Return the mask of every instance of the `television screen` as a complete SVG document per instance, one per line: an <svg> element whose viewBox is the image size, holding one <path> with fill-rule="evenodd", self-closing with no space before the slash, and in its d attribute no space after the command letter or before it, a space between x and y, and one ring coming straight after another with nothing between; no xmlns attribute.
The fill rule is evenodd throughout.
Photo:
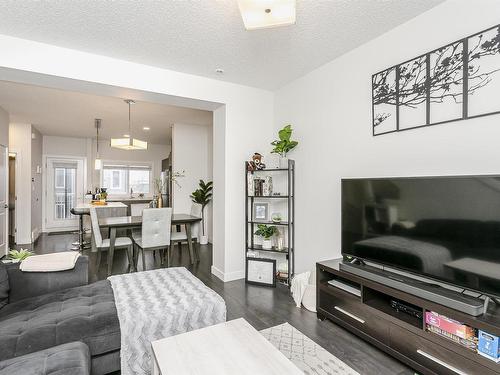
<svg viewBox="0 0 500 375"><path fill-rule="evenodd" d="M500 296L500 176L469 176L463 177L382 178L364 179L342 179L342 254L404 270L490 295Z"/></svg>

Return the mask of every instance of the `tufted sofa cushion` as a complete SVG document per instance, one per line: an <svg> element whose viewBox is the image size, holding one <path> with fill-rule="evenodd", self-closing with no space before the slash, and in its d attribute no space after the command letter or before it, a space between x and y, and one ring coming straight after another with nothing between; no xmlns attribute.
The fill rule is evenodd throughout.
<svg viewBox="0 0 500 375"><path fill-rule="evenodd" d="M9 292L9 285L8 274L5 265L1 260L0 263L0 309L5 306L8 302Z"/></svg>
<svg viewBox="0 0 500 375"><path fill-rule="evenodd" d="M0 310L0 360L4 360L49 348L58 345L75 341L81 341L88 345L91 356L97 355L119 350L120 346L120 332L119 323L110 282L106 280L88 285L68 289L22 300L14 303L9 304Z"/></svg>
<svg viewBox="0 0 500 375"><path fill-rule="evenodd" d="M90 361L89 350L87 346L81 342L74 342L66 344L0 362L0 375L90 375Z"/></svg>

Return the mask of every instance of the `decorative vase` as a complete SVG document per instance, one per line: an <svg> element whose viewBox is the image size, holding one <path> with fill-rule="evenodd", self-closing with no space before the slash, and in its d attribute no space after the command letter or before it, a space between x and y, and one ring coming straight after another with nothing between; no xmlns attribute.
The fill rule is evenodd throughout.
<svg viewBox="0 0 500 375"><path fill-rule="evenodd" d="M281 251L285 249L285 240L284 235L281 229L279 229L276 238L276 245L275 243L276 250L277 250Z"/></svg>
<svg viewBox="0 0 500 375"><path fill-rule="evenodd" d="M272 239L265 239L264 237L262 244L262 248L268 250L272 249Z"/></svg>
<svg viewBox="0 0 500 375"><path fill-rule="evenodd" d="M200 235L199 239L199 243L200 245L204 245L208 244L208 236L206 235Z"/></svg>
<svg viewBox="0 0 500 375"><path fill-rule="evenodd" d="M162 208L163 206L163 199L161 193L158 197L157 209L158 208Z"/></svg>
<svg viewBox="0 0 500 375"><path fill-rule="evenodd" d="M279 168L286 169L288 169L288 161L289 159L285 156L280 156L279 159Z"/></svg>

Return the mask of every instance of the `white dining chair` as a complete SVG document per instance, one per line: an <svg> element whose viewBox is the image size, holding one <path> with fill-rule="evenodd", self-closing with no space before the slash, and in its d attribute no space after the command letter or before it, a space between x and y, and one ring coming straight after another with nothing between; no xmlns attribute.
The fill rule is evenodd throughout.
<svg viewBox="0 0 500 375"><path fill-rule="evenodd" d="M142 252L142 258L143 270L146 270L145 254L145 250L149 250L153 251L160 250L166 250L167 267L170 266L170 254L171 234L168 228L171 228L172 212L172 208L148 208L143 210L142 228L140 236L133 234L134 247L138 248L138 252L134 252L134 262L137 269L137 265L139 252ZM164 259L161 255L159 259Z"/></svg>
<svg viewBox="0 0 500 375"><path fill-rule="evenodd" d="M193 243L193 247L196 254L196 258L200 258L198 242L201 235L201 227L202 223L201 221L191 224L191 240ZM187 242L187 237L186 228L181 228L181 230L177 232L177 228L173 228L172 232L172 236L171 240L172 244L177 244L179 247L179 253L182 254L182 244ZM201 218L201 205L194 202L191 206L191 215Z"/></svg>
<svg viewBox="0 0 500 375"><path fill-rule="evenodd" d="M90 207L90 212L92 231L94 242L98 253L97 256L97 269L99 269L101 259L101 255L102 251L108 251L110 246L110 239L103 239L99 225L98 220L96 209L95 207ZM115 249L126 249L129 261L129 269L133 266L132 245L132 240L128 237L117 237L115 241ZM110 266L112 270L113 258L109 260L111 262Z"/></svg>
<svg viewBox="0 0 500 375"><path fill-rule="evenodd" d="M143 210L147 208L149 208L149 203L135 203L130 205L130 212L131 216L142 216ZM131 234L133 236L135 235L136 237L141 235L141 229L136 228L138 229L132 229Z"/></svg>
<svg viewBox="0 0 500 375"><path fill-rule="evenodd" d="M149 203L135 203L130 205L131 215L132 216L142 216L142 213L144 209L149 208Z"/></svg>

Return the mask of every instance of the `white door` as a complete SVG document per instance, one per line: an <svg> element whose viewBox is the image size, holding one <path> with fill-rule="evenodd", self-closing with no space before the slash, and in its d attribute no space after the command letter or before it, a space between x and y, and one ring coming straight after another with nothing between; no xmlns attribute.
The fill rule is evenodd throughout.
<svg viewBox="0 0 500 375"><path fill-rule="evenodd" d="M8 250L8 149L4 146L0 146L0 256L7 254Z"/></svg>
<svg viewBox="0 0 500 375"><path fill-rule="evenodd" d="M46 181L47 185L46 194L45 227L50 230L74 228L78 226L78 218L70 213L71 209L77 205L83 202L84 190L84 161L81 159L59 158L47 157L47 176Z"/></svg>

